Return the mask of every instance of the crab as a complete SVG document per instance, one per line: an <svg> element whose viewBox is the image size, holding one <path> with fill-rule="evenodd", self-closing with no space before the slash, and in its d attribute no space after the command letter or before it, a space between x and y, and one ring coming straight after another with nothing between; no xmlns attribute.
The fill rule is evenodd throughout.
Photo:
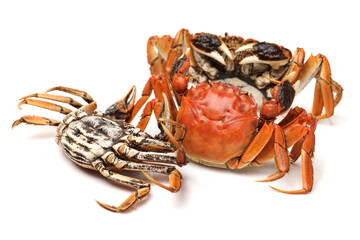
<svg viewBox="0 0 360 240"><path fill-rule="evenodd" d="M222 36L206 33L190 34L188 30L182 28L174 38L167 35L161 37L155 36L149 38L147 46L147 54L152 76L163 73L163 78L167 83L169 91L174 93L177 104L181 105L182 96L186 95L189 83L196 84L205 81L224 82L241 87L245 91L251 92L257 101L260 109L263 97L267 100L275 99L279 100L282 114L290 108L296 94L302 91L312 79L316 78L312 112L318 119L328 118L333 115L335 106L341 101L343 88L331 76L331 71L329 62L325 56L321 54L315 56L311 55L305 63L305 49L297 48L293 54L288 49L273 43L263 42L252 39L244 39L238 36L231 36L226 33ZM151 91L149 87L144 89L143 95L148 96ZM176 115L177 111L173 110L172 116ZM176 103L171 102L173 109Z"/></svg>
<svg viewBox="0 0 360 240"><path fill-rule="evenodd" d="M234 169L239 169L249 166L260 166L274 158L277 171L259 182L268 182L278 180L289 172L290 164L296 162L301 155L302 179L302 188L295 190L283 190L271 187L275 190L290 194L304 194L310 192L313 186L313 174L312 159L314 154L315 138L314 132L319 118L299 107L291 108L280 122L275 121L282 112L282 106L279 99L263 100L258 117L258 103L251 93L242 90L237 86L221 82L204 81L190 88L182 98L181 105L173 113L177 122L186 126L186 133L181 146L186 159L211 167ZM162 99L169 95L175 98L172 91L168 87L167 82L164 78L164 74L161 73L150 77L144 89L142 96L134 106L131 115L136 114L146 102L138 127L145 129L153 110L158 119ZM180 76L189 66L188 56L189 50L180 66L175 64L172 71L176 75ZM146 103L153 90L155 94L155 98ZM175 131L175 137L179 133ZM174 133L173 129L169 134Z"/></svg>
<svg viewBox="0 0 360 240"><path fill-rule="evenodd" d="M135 86L122 98L111 106L103 113L96 109L96 103L90 95L83 91L60 86L50 89L44 94L37 93L26 96L20 99L19 107L24 104L35 106L66 114L65 118L61 121L43 117L26 115L15 121L12 126L13 128L22 123L37 125L44 125L57 126L56 143L63 149L66 156L74 162L82 167L98 171L103 176L116 182L127 186L136 190L118 207L98 202L98 204L108 210L116 212L124 212L149 193L150 189L150 181L172 192L177 192L181 186L181 175L174 165L183 166L186 162L180 150L176 156L169 154L181 148L180 142L183 135L176 140L171 134L168 136L171 142L155 138L126 122L130 115L131 110L134 104L136 92ZM169 133L166 127L168 123L184 130L182 125L160 117L167 116L165 107L158 120L163 134ZM151 177L145 172L154 172L169 175L169 186L165 186ZM56 90L64 92L80 97L89 104L84 105L70 97L52 95L47 93ZM120 174L122 170L141 171L149 181L138 179ZM62 106L50 102L39 100L39 98L66 103L76 108L74 111ZM164 96L162 105L167 106L167 100Z"/></svg>
<svg viewBox="0 0 360 240"><path fill-rule="evenodd" d="M239 169L249 166L259 166L274 158L277 171L260 182L269 182L279 179L289 172L290 164L295 162L301 156L302 180L302 188L295 190L283 190L271 187L280 192L291 194L304 194L312 191L313 181L313 174L312 159L314 154L315 138L314 132L316 128L317 118L303 109L298 107L292 108L280 122L276 124L276 119L281 111L281 106L278 100L264 100L258 117L257 103L252 95L245 91L241 91L238 87L219 82L215 83L211 82L203 82L191 88L183 99L177 115L177 121L186 126L187 132L182 145L187 159L207 166L231 169ZM292 148L289 154L288 149Z"/></svg>

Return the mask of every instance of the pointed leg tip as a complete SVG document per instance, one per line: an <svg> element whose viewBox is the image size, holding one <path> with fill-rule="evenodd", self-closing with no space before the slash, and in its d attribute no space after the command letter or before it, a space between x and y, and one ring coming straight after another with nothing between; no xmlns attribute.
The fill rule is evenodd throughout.
<svg viewBox="0 0 360 240"><path fill-rule="evenodd" d="M57 90L59 87L54 87L52 88L51 88L45 91L45 94L49 92Z"/></svg>
<svg viewBox="0 0 360 240"><path fill-rule="evenodd" d="M275 173L269 176L265 179L261 180L255 180L255 182L271 182L279 179L283 177L284 175L285 177L286 172L278 172L276 173Z"/></svg>
<svg viewBox="0 0 360 240"><path fill-rule="evenodd" d="M24 121L21 119L23 118L19 119L15 121L14 122L12 125L12 129L13 129Z"/></svg>
<svg viewBox="0 0 360 240"><path fill-rule="evenodd" d="M99 202L98 200L94 199L99 205L105 209L110 211L113 212L117 213L122 212L122 211L117 208L117 207L110 205Z"/></svg>
<svg viewBox="0 0 360 240"><path fill-rule="evenodd" d="M283 190L270 186L269 187L279 192L289 194L306 194L310 192L311 190L302 189L296 190Z"/></svg>
<svg viewBox="0 0 360 240"><path fill-rule="evenodd" d="M38 97L38 93L36 93L34 94L27 95L25 96L20 98L19 100L26 100L27 98Z"/></svg>
<svg viewBox="0 0 360 240"><path fill-rule="evenodd" d="M285 192L282 190L269 185L269 187L276 191L281 192Z"/></svg>
<svg viewBox="0 0 360 240"><path fill-rule="evenodd" d="M265 179L263 179L261 180L254 180L254 182L270 182Z"/></svg>
<svg viewBox="0 0 360 240"><path fill-rule="evenodd" d="M28 104L27 103L26 99L24 99L18 104L18 108L21 110L22 110L21 106L24 104Z"/></svg>

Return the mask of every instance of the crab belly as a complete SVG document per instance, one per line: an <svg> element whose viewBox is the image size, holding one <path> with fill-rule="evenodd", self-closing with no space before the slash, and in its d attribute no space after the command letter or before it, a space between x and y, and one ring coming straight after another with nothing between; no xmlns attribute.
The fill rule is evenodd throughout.
<svg viewBox="0 0 360 240"><path fill-rule="evenodd" d="M186 125L187 129L187 133L183 142L183 146L187 157L191 160L208 166L226 168L226 163L232 159L241 156L256 134L257 123L256 106L250 111L238 111L232 107L236 102L236 98L227 98L216 96L200 101L191 101L183 100L178 116L178 121Z"/></svg>
<svg viewBox="0 0 360 240"><path fill-rule="evenodd" d="M88 116L72 122L64 129L61 136L60 145L63 149L67 157L82 167L93 169L91 162L97 159L103 154L111 149L114 144L124 135L123 129L115 122L111 120L97 116Z"/></svg>

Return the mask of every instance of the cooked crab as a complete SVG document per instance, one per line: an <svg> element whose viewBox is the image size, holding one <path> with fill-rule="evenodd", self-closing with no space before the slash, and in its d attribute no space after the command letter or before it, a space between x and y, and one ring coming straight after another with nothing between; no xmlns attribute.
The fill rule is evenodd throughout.
<svg viewBox="0 0 360 240"><path fill-rule="evenodd" d="M275 189L284 193L297 194L303 194L311 191L313 184L313 174L312 159L314 151L315 140L314 131L316 127L317 119L311 114L307 114L305 110L297 107L291 109L283 120L278 123L274 122L281 111L281 107L278 101L265 101L262 105L259 118L257 114L257 103L252 95L234 86L223 83L201 83L191 88L183 98L176 121L185 125L188 130L183 142L183 147L186 157L191 160L208 166L221 168L238 169L248 166L259 166L273 158L276 164L277 172L267 177L264 182L273 181L283 177L289 170L290 164L296 161L301 154L302 176L302 189L292 191ZM290 154L287 150L292 147Z"/></svg>
<svg viewBox="0 0 360 240"><path fill-rule="evenodd" d="M130 187L136 190L118 207L98 202L100 206L115 212L122 212L128 209L138 200L147 195L150 190L150 182L126 176L118 173L123 170L140 171L151 181L172 192L177 192L181 185L181 174L173 165L182 165L186 163L180 151L176 157L168 153L176 151L183 135L178 135L180 139L174 139L172 135L168 136L172 143L155 138L126 122L134 105L136 91L134 87L122 98L111 106L103 113L96 109L96 104L86 92L65 87L55 87L46 92L58 90L82 97L88 104L84 106L70 97L66 97L47 94L34 94L21 98L19 105L28 104L58 112L67 115L62 121L36 116L24 116L14 122L12 128L22 123L37 125L44 125L57 126L56 142L64 151L66 156L74 162L82 167L98 171L105 177L114 181ZM165 186L149 176L146 172L155 172L169 175L169 186ZM160 118L167 115L165 107L158 121L162 131L169 132L164 125L169 123L183 129L182 125ZM78 109L74 111L56 104L33 98L40 98L69 104ZM163 98L163 106L167 107L167 99Z"/></svg>
<svg viewBox="0 0 360 240"><path fill-rule="evenodd" d="M330 64L325 56L320 54L315 56L311 55L304 64L305 54L303 48L297 48L293 55L290 50L276 44L249 39L245 40L241 37L228 35L222 36L206 33L190 34L188 30L182 28L173 39L168 35L160 37L154 36L149 39L147 47L148 60L152 75L163 73L165 80L172 83L170 87L176 96L177 103L181 105L181 97L186 94L189 82L197 84L206 80L225 82L234 85L239 86L245 91L251 92L261 108L262 97L267 100L278 99L281 106L281 113L289 109L296 94L302 91L312 79L316 77L316 81L312 113L319 119L330 117L333 113L342 96L342 88L331 76ZM175 74L181 68L181 74ZM188 64L186 58L190 58ZM183 66L184 62L188 65Z"/></svg>
<svg viewBox="0 0 360 240"><path fill-rule="evenodd" d="M303 185L301 189L293 191L274 189L285 193L300 194L308 193L312 190L313 178L312 158L314 152L315 138L314 131L316 127L317 118L300 107L291 108L282 121L276 124L276 118L282 111L282 107L278 99L272 100L264 100L260 110L260 116L258 117L258 103L252 95L245 91L241 91L239 87L220 82L214 83L211 81L203 82L189 89L186 95L182 96L182 101L178 111L174 113L177 122L186 126L186 134L184 138L182 147L187 159L212 167L239 169L248 166L259 166L274 158L278 171L261 181L274 181L284 176L290 170L290 164L296 161L301 156ZM166 86L162 73L150 78L144 91L150 90L155 92L155 96L160 96L161 91L166 92L163 96L172 94ZM147 103L139 125L144 130L153 108L157 116L160 100L156 98ZM138 101L133 110L137 112L151 94L143 94L142 98ZM174 73L181 74L181 67ZM290 155L287 151L291 148Z"/></svg>

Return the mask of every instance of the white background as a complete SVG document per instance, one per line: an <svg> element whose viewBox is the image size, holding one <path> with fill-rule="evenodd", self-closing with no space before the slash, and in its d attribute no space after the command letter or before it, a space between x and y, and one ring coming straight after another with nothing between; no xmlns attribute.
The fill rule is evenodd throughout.
<svg viewBox="0 0 360 240"><path fill-rule="evenodd" d="M0 176L1 196L0 201L1 239L186 239L190 238L253 239L284 239L325 238L359 239L359 173L360 169L358 112L359 82L359 13L354 1L225 1L105 1L73 1L2 1L0 5L0 59L1 97L1 172ZM102 178L98 173L82 169L67 159L54 141L55 128L22 125L11 131L12 122L23 115L33 114L61 119L63 115L26 105L21 112L17 107L18 99L25 95L46 90L51 87L62 85L85 90L97 100L99 108L103 110L123 95L135 84L140 92L149 76L146 54L146 43L149 36L168 34L173 36L182 28L188 28L193 33L204 31L217 34L228 33L280 44L292 50L302 46L308 54L324 53L332 66L332 75L344 88L344 96L333 117L321 121L316 131L316 151L314 161L315 180L313 191L307 195L288 195L275 192L264 183L257 183L252 180L263 179L274 171L272 162L262 167L231 171L210 168L191 163L180 169L184 177L182 189L175 195L153 184L150 194L127 214L117 214L106 211L98 206L94 199L116 205L120 203L130 194L130 190ZM296 189L301 187L300 162L296 162L287 176L271 185L282 189ZM295 100L295 104L311 110L314 85L313 81ZM156 125L153 121L147 131L156 133ZM167 179L159 176L162 183Z"/></svg>

